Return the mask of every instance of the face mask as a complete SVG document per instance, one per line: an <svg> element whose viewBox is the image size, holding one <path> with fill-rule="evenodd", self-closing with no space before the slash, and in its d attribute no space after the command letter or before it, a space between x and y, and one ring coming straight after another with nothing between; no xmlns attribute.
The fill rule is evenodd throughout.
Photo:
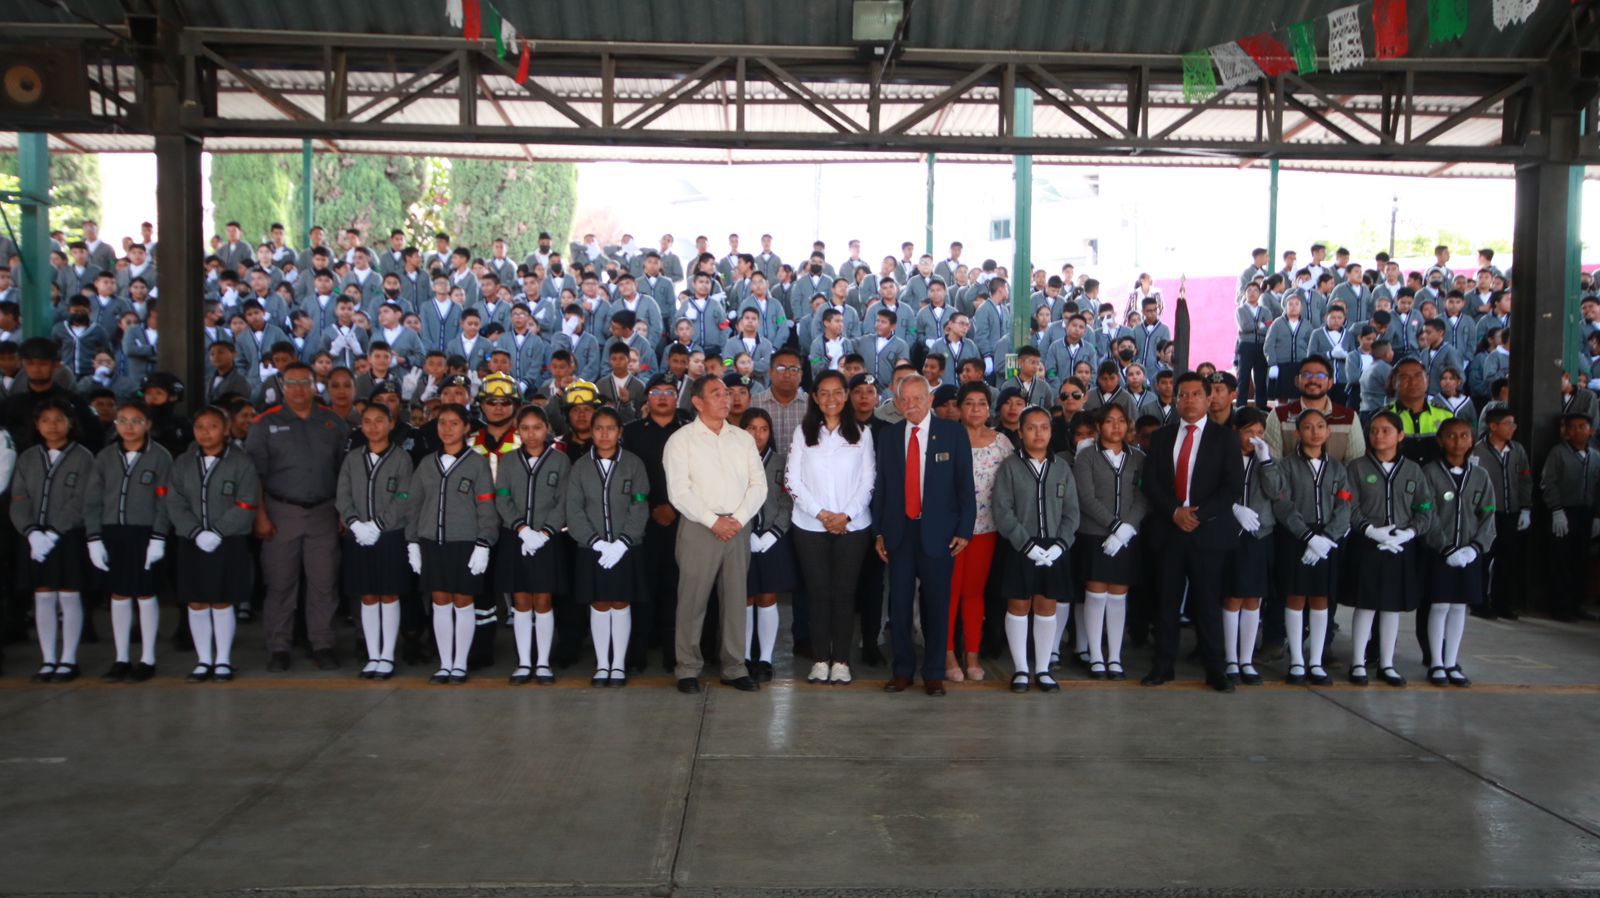
<svg viewBox="0 0 1600 898"><path fill-rule="evenodd" d="M392 299L397 299L401 292L397 289L390 289L386 288L384 292L386 297Z"/></svg>
<svg viewBox="0 0 1600 898"><path fill-rule="evenodd" d="M1128 349L1123 349L1118 352L1118 357L1125 362L1130 361L1135 357L1135 351Z"/></svg>
<svg viewBox="0 0 1600 898"><path fill-rule="evenodd" d="M814 276L820 275L823 271L821 264L813 264L808 267L810 272Z"/></svg>
<svg viewBox="0 0 1600 898"><path fill-rule="evenodd" d="M555 263L550 266L551 273L558 276L562 274L563 270L563 266L559 263Z"/></svg>
<svg viewBox="0 0 1600 898"><path fill-rule="evenodd" d="M112 372L112 368L101 366L95 369L95 373L98 378L104 378L109 377Z"/></svg>

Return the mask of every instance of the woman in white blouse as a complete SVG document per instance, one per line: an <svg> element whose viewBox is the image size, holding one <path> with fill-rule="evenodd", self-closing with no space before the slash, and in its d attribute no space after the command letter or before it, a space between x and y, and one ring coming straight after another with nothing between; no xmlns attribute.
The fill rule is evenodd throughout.
<svg viewBox="0 0 1600 898"><path fill-rule="evenodd" d="M785 471L786 486L794 501L792 520L794 545L811 602L812 645L816 661L807 678L809 682L845 685L851 681L849 663L855 620L854 597L859 568L870 544L870 501L875 478L875 456L871 431L860 428L853 415L845 414L848 398L847 381L839 371L824 371L816 377L803 421L794 433Z"/></svg>

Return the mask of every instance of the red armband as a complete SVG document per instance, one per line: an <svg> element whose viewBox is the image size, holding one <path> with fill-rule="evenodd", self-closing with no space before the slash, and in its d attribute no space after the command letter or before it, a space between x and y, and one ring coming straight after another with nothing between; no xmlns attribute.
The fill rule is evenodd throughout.
<svg viewBox="0 0 1600 898"><path fill-rule="evenodd" d="M480 502L491 501L494 497L494 492L477 495L476 500Z"/></svg>
<svg viewBox="0 0 1600 898"><path fill-rule="evenodd" d="M257 506L243 501L235 501L236 506L243 510L252 511L257 509Z"/></svg>
<svg viewBox="0 0 1600 898"><path fill-rule="evenodd" d="M167 488L163 486L159 486L155 488L154 494L158 498L163 498L167 493Z"/></svg>
<svg viewBox="0 0 1600 898"><path fill-rule="evenodd" d="M1335 498L1341 501L1349 502L1353 499L1352 494L1345 490L1341 489L1334 494Z"/></svg>

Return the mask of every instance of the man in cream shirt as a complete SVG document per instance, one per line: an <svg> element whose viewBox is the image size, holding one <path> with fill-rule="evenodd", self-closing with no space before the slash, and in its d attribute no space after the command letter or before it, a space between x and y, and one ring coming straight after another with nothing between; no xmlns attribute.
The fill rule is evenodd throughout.
<svg viewBox="0 0 1600 898"><path fill-rule="evenodd" d="M679 579L675 647L678 690L685 693L700 692L698 677L704 665L700 645L704 616L713 582L719 586L721 617L721 682L746 692L759 689L743 663L748 643L743 602L736 599L745 595L750 558L749 524L766 499L767 485L764 468L753 438L727 421L731 405L728 388L713 374L697 378L690 387L690 399L698 417L670 436L662 452L669 499L680 516L676 545Z"/></svg>

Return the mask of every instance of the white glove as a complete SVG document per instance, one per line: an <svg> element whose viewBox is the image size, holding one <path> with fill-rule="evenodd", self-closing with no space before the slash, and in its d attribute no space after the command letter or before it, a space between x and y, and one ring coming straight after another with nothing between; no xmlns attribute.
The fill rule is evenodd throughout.
<svg viewBox="0 0 1600 898"><path fill-rule="evenodd" d="M1551 532L1554 537L1561 538L1567 536L1569 528L1568 520L1564 509L1559 509L1552 512L1551 521Z"/></svg>
<svg viewBox="0 0 1600 898"><path fill-rule="evenodd" d="M1304 565L1313 565L1317 563L1321 560L1317 554L1314 548L1308 546L1301 556L1301 563Z"/></svg>
<svg viewBox="0 0 1600 898"><path fill-rule="evenodd" d="M1048 566L1052 565L1062 556L1064 549L1059 545L1054 545L1044 551L1044 560L1039 566Z"/></svg>
<svg viewBox="0 0 1600 898"><path fill-rule="evenodd" d="M767 547L763 535L752 531L749 538L751 552L757 554L762 553Z"/></svg>
<svg viewBox="0 0 1600 898"><path fill-rule="evenodd" d="M1588 389L1596 391L1600 391L1600 377L1592 378L1588 381L1587 386Z"/></svg>
<svg viewBox="0 0 1600 898"><path fill-rule="evenodd" d="M1244 530L1253 534L1258 532L1260 527L1260 517L1258 513L1244 504L1234 504L1232 508L1233 514L1239 524Z"/></svg>
<svg viewBox="0 0 1600 898"><path fill-rule="evenodd" d="M1268 375L1270 379L1277 379L1279 375L1279 366L1273 364L1269 369Z"/></svg>
<svg viewBox="0 0 1600 898"><path fill-rule="evenodd" d="M1397 546L1403 546L1416 536L1416 531L1411 528L1393 530L1390 541Z"/></svg>
<svg viewBox="0 0 1600 898"><path fill-rule="evenodd" d="M1477 551L1474 547L1468 546L1456 550L1446 557L1446 565L1455 568L1465 568L1477 559Z"/></svg>
<svg viewBox="0 0 1600 898"><path fill-rule="evenodd" d="M1026 556L1029 560L1040 566L1048 564L1045 560L1047 557L1046 550L1042 547L1036 545L1028 549Z"/></svg>
<svg viewBox="0 0 1600 898"><path fill-rule="evenodd" d="M1369 525L1363 530L1364 534L1374 542L1380 545L1391 542L1394 538L1394 528L1392 525L1378 526Z"/></svg>
<svg viewBox="0 0 1600 898"><path fill-rule="evenodd" d="M109 561L108 552L103 542L99 539L92 539L87 544L88 555L92 565L100 571L109 572ZM34 560L42 560L41 557Z"/></svg>
<svg viewBox="0 0 1600 898"><path fill-rule="evenodd" d="M1381 542L1378 545L1379 551L1387 552L1393 554L1403 554L1403 545L1392 540Z"/></svg>
<svg viewBox="0 0 1600 898"><path fill-rule="evenodd" d="M469 573L475 576L483 574L487 569L490 555L488 547L479 545L475 547L469 558L468 565Z"/></svg>
<svg viewBox="0 0 1600 898"><path fill-rule="evenodd" d="M1136 529L1131 524L1125 523L1121 523L1114 533L1125 545L1130 543L1137 533Z"/></svg>
<svg viewBox="0 0 1600 898"><path fill-rule="evenodd" d="M938 338L929 338L924 341L926 345L931 350L938 341Z"/></svg>
<svg viewBox="0 0 1600 898"><path fill-rule="evenodd" d="M521 550L523 555L532 557L549 541L549 536L542 531L530 527L520 531L519 536L522 546Z"/></svg>
<svg viewBox="0 0 1600 898"><path fill-rule="evenodd" d="M373 522L357 521L351 524L349 528L357 543L362 546L371 546L377 542L381 534L381 529Z"/></svg>
<svg viewBox="0 0 1600 898"><path fill-rule="evenodd" d="M408 563L414 574L420 575L422 568L422 558L419 545L415 543L408 543Z"/></svg>
<svg viewBox="0 0 1600 898"><path fill-rule="evenodd" d="M600 556L599 561L602 568L609 569L613 567L621 560L628 550L628 546L619 540L597 543L595 547Z"/></svg>
<svg viewBox="0 0 1600 898"><path fill-rule="evenodd" d="M1332 358L1342 360L1348 358L1349 352L1341 345L1336 345L1331 348L1330 355Z"/></svg>
<svg viewBox="0 0 1600 898"><path fill-rule="evenodd" d="M984 360L985 376L992 375L994 370L994 362L992 357L986 357Z"/></svg>
<svg viewBox="0 0 1600 898"><path fill-rule="evenodd" d="M260 379L265 380L271 378L279 373L277 369L269 362L264 362L259 365Z"/></svg>
<svg viewBox="0 0 1600 898"><path fill-rule="evenodd" d="M206 530L196 535L194 540L197 547L207 553L212 553L219 547L222 541L222 537L214 531Z"/></svg>
<svg viewBox="0 0 1600 898"><path fill-rule="evenodd" d="M144 565L146 571L150 570L165 557L165 540L152 538L148 541Z"/></svg>
<svg viewBox="0 0 1600 898"><path fill-rule="evenodd" d="M1519 513L1516 527L1518 531L1525 531L1531 527L1531 509L1523 509Z"/></svg>
<svg viewBox="0 0 1600 898"><path fill-rule="evenodd" d="M1261 437L1253 437L1251 441L1254 456L1258 462L1265 463L1271 460L1271 455L1270 448Z"/></svg>
<svg viewBox="0 0 1600 898"><path fill-rule="evenodd" d="M1091 437L1087 437L1077 442L1075 448L1075 452L1078 453L1084 452L1087 448L1092 447L1095 443L1095 439Z"/></svg>
<svg viewBox="0 0 1600 898"><path fill-rule="evenodd" d="M1115 534L1107 536L1102 545L1102 551L1109 557L1113 557L1125 547L1126 543Z"/></svg>
<svg viewBox="0 0 1600 898"><path fill-rule="evenodd" d="M1318 561L1326 560L1337 545L1334 541L1320 534L1312 536L1309 542L1309 547L1313 549L1316 553Z"/></svg>

